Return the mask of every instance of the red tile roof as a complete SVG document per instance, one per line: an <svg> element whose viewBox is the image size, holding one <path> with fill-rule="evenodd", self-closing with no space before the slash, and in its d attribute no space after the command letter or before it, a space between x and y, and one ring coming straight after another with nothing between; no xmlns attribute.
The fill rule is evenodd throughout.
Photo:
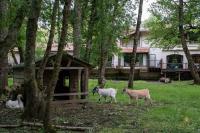
<svg viewBox="0 0 200 133"><path fill-rule="evenodd" d="M149 52L149 48L139 47L138 47L136 52L139 53L148 53ZM134 48L122 47L121 47L123 53L131 53L133 49Z"/></svg>

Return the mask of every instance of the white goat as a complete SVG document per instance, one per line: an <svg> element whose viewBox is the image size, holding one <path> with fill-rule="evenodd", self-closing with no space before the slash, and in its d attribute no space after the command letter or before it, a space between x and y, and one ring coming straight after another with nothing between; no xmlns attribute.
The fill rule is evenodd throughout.
<svg viewBox="0 0 200 133"><path fill-rule="evenodd" d="M98 93L100 97L99 98L99 102L102 96L103 97L104 97L106 101L106 97L110 97L111 99L111 103L114 98L115 104L117 102L116 99L117 90L113 88L108 88L104 89L104 88L95 87L92 92L93 92L93 96L95 93Z"/></svg>
<svg viewBox="0 0 200 133"><path fill-rule="evenodd" d="M135 99L138 106L138 99L144 99L146 103L146 101L149 101L151 105L152 104L149 91L148 89L137 90L133 90L125 88L124 90L123 88L123 92L128 94L129 98L130 96L129 103L130 105L130 100L133 99Z"/></svg>
<svg viewBox="0 0 200 133"><path fill-rule="evenodd" d="M162 77L158 80L161 82L167 83L171 83L171 79L169 78Z"/></svg>
<svg viewBox="0 0 200 133"><path fill-rule="evenodd" d="M18 95L17 98L17 100L11 101L13 100L8 100L6 103L6 107L8 108L15 109L19 108L20 109L24 109L24 106L22 100L21 101L22 95Z"/></svg>

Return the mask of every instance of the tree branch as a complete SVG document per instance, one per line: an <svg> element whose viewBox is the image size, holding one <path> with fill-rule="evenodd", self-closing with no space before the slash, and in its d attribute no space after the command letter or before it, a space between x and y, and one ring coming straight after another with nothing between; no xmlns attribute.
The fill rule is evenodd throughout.
<svg viewBox="0 0 200 133"><path fill-rule="evenodd" d="M17 11L16 16L13 23L9 26L8 34L5 39L1 42L0 43L1 48L0 52L2 51L6 51L8 52L11 48L15 46L17 38L17 36L22 24L28 9L28 0L25 0L23 4L21 6Z"/></svg>

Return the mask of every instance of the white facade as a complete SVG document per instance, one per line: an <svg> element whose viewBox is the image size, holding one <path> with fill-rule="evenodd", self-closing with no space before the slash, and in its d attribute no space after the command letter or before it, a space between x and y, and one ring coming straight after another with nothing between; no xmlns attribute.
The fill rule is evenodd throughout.
<svg viewBox="0 0 200 133"><path fill-rule="evenodd" d="M175 60L175 62L183 69L188 69L188 62L183 50L181 46L178 46L172 49L166 50L160 48L152 47L150 45L149 41L147 40L148 32L146 31L141 31L141 35L138 47L137 55L142 57L139 60L139 66L136 61L136 69L147 68L152 67L157 68L166 69L169 67L174 65L174 57L172 56L176 56L179 58ZM121 42L119 47L122 48L121 55L121 56L114 55L112 59L112 66L115 67L130 68L128 67L127 67L126 62L131 62L129 61L131 60L128 61L126 55L130 54L132 51L133 44L133 40L129 40L127 41ZM192 44L188 44L188 48L189 48L191 55L197 55L195 62L197 60L196 64L200 65L200 44L190 43Z"/></svg>
<svg viewBox="0 0 200 133"><path fill-rule="evenodd" d="M9 51L8 56L8 64L12 66L15 65L16 65L13 58L11 53ZM18 63L20 63L20 57L19 53L15 51L15 57Z"/></svg>

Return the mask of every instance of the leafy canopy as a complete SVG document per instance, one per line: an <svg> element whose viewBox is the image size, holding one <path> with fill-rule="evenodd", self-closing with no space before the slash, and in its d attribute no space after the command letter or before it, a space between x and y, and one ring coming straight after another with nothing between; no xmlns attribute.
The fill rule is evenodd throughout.
<svg viewBox="0 0 200 133"><path fill-rule="evenodd" d="M172 48L180 44L180 41L178 29L179 26L178 21L178 7L179 9L178 1L172 0L173 1L165 0L158 0L152 4L151 7L150 11L152 15L145 23L145 27L147 27L150 31L148 39L150 40L152 45L164 48ZM199 21L200 17L199 10L200 12L200 2L195 0L188 0L184 2L184 27L185 33L187 37L187 41L198 41L200 36L200 25Z"/></svg>

